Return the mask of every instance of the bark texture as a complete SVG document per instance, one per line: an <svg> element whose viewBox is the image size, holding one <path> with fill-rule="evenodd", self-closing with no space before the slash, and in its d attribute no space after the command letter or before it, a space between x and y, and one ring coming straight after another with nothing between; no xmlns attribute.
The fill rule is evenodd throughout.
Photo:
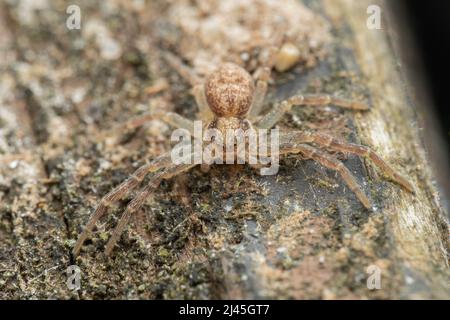
<svg viewBox="0 0 450 320"><path fill-rule="evenodd" d="M332 26L331 52L315 68L276 75L268 100L277 101L296 93L327 93L369 100L372 108L366 113L350 113L332 107L295 109L280 125L284 128L317 128L371 147L414 184L417 194L410 194L379 176L370 164L355 157L338 155L356 176L377 209L373 212L366 211L336 173L293 155L282 161L279 175L261 177L248 167L219 166L204 174L199 168L164 183L133 220L109 260L101 254L111 230L132 194L112 209L76 259L69 254L78 234L101 197L141 165L170 148L170 129L158 120L131 132L114 130L127 120L147 110L149 96L158 91L161 98L152 100L156 107L178 112L192 119L195 111L189 88L158 56L158 43L147 44L146 40L153 32L152 20L165 7L156 0L142 8L125 2L117 6L80 1L83 17L81 30L67 30L66 2L50 1L41 8L22 7L21 2L2 1L0 9L0 224L0 298L122 299L131 298L169 299L252 298L300 299L449 298L448 277L448 227L417 125L417 111L402 69L398 67L391 43L388 20L382 31L366 29L367 6L374 1L327 0L306 2L312 9L325 17ZM81 269L81 289L73 292L67 286L66 268L75 264ZM381 290L368 290L367 281L374 269L381 271ZM170 100L162 89L161 76L169 79ZM114 39L102 53L103 39Z"/></svg>

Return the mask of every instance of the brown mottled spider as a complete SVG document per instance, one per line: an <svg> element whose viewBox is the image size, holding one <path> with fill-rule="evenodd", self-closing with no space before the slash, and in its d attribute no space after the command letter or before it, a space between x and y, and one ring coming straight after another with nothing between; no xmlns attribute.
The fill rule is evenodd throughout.
<svg viewBox="0 0 450 320"><path fill-rule="evenodd" d="M368 110L365 104L332 97L328 95L297 95L277 104L265 115L259 116L263 103L270 71L269 67L262 67L257 73L255 86L252 77L246 70L232 63L227 63L221 66L207 78L203 86L192 71L175 56L168 54L167 59L170 65L192 84L200 118L206 121L206 126L215 128L224 133L229 128L246 130L251 127L271 129L293 106L321 106L330 104L351 110ZM413 186L386 163L374 152L366 146L345 142L323 133L300 131L290 132L280 132L279 143L279 154L300 153L304 158L314 160L327 168L337 171L348 186L367 209L371 208L370 202L351 173L342 162L321 149L350 153L370 159L389 178L413 193ZM74 256L78 255L83 244L97 222L107 210L110 205L138 186L148 174L152 174L147 185L128 205L106 245L105 254L109 255L124 229L131 215L140 209L146 199L158 186L163 179L168 179L192 168L197 164L174 164L171 160L170 151L139 168L127 179L103 197L78 239L73 249ZM193 121L171 112L154 112L129 122L132 127L139 126L148 120L157 117L176 127L193 131Z"/></svg>

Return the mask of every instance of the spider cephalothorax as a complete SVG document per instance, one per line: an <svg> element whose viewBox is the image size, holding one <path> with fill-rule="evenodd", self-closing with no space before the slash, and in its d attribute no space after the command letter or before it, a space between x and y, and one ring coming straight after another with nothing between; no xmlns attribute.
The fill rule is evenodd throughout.
<svg viewBox="0 0 450 320"><path fill-rule="evenodd" d="M247 130L253 127L257 129L270 129L294 106L306 105L319 106L330 104L343 108L355 110L368 110L365 104L324 95L297 95L274 105L270 111L264 115L260 115L267 87L268 71L272 67L267 65L256 71L256 86L251 75L239 66L229 63L223 65L207 78L206 83L202 84L194 72L187 67L176 57L168 54L167 59L170 65L175 69L194 86L194 94L199 110L200 119L207 123L206 127L218 129L221 133L229 129L240 129ZM371 209L370 202L353 175L342 162L326 151L337 151L352 154L369 159L389 178L413 193L413 186L385 162L373 151L367 147L340 140L323 133L311 131L284 131L279 134L279 147L276 152L282 155L293 153L301 154L303 158L311 159L326 167L339 173L346 184L366 208ZM106 246L105 253L110 254L126 225L131 215L141 208L146 199L158 186L163 179L168 179L192 168L199 163L173 163L170 151L139 168L126 180L102 198L77 241L73 250L74 255L78 254L85 240L94 227L96 222L104 215L110 205L138 186L147 175L151 175L147 185L128 205ZM152 112L130 122L130 126L139 126L149 119L159 118L176 127L185 129L192 133L194 129L194 122L175 113L162 112Z"/></svg>

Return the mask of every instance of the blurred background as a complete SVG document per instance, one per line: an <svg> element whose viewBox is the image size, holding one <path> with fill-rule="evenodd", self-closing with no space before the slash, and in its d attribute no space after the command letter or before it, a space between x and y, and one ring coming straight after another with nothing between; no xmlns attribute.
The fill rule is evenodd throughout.
<svg viewBox="0 0 450 320"><path fill-rule="evenodd" d="M449 83L448 79L450 72L450 26L448 16L450 9L450 2L439 0L424 1L418 0L409 0L405 1L406 15L411 27L410 31L414 36L418 49L418 54L424 66L424 74L429 84L429 88L433 101L437 108L437 117L440 124L442 133L448 144L450 132L449 99Z"/></svg>
<svg viewBox="0 0 450 320"><path fill-rule="evenodd" d="M450 194L450 151L449 83L448 79L450 72L450 26L448 22L448 14L450 10L450 2L438 0L423 1L417 0L390 1L388 3L398 28L396 38L399 42L393 46L397 46L401 59L401 64L409 79L413 84L414 92L410 92L417 105L419 124L422 134L423 144L432 162L436 175L437 180L442 192L442 201L448 213Z"/></svg>

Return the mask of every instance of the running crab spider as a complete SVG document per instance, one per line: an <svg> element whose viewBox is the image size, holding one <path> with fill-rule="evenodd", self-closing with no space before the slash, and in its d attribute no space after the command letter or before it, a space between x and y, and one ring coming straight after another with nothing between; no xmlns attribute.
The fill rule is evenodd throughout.
<svg viewBox="0 0 450 320"><path fill-rule="evenodd" d="M175 56L168 54L167 59L170 65L193 85L193 91L199 110L199 117L207 122L206 126L224 132L227 128L247 130L254 127L258 129L270 129L294 106L321 106L331 104L342 108L354 110L368 110L367 106L362 103L336 98L326 95L297 95L277 104L265 115L260 116L268 81L270 70L267 66L256 72L256 86L253 78L247 71L235 64L227 63L221 66L207 78L203 85L192 70L187 67ZM300 154L305 158L314 160L323 166L339 173L346 184L367 209L371 208L371 203L358 184L355 178L343 163L322 149L348 153L369 159L389 178L409 191L413 193L413 186L368 147L343 141L323 133L303 131L280 132L279 143L279 154L284 155L293 153ZM147 175L151 175L148 183L128 205L120 219L105 247L105 254L109 255L120 237L132 214L139 210L145 201L158 186L163 179L169 179L192 168L196 164L173 164L170 152L158 157L149 163L139 168L127 179L103 197L78 239L73 249L73 256L78 255L84 242L100 218L104 215L111 204L119 200L129 192L138 187ZM171 112L154 112L130 121L129 126L136 127L150 119L159 118L176 127L185 129L192 132L194 126L193 121Z"/></svg>

